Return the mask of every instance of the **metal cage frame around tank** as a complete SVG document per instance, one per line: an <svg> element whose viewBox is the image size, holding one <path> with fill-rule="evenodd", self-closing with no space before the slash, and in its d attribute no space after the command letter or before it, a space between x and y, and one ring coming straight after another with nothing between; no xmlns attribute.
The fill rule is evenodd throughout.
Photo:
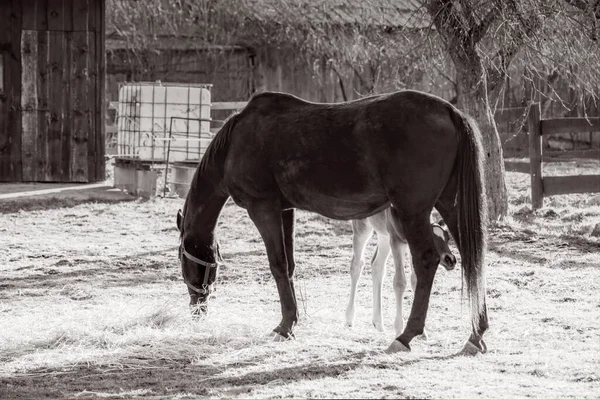
<svg viewBox="0 0 600 400"><path fill-rule="evenodd" d="M200 90L198 101L194 102L192 91L199 89L207 89L211 94L212 84L195 84L164 82L124 82L119 84L119 102L117 120L118 137L117 142L117 158L144 161L151 163L165 163L167 158L172 158L167 152L186 154L185 161L196 162L201 158L210 140L210 116L211 98L206 104L202 100L202 94ZM169 87L187 90L187 99L182 102L176 99L169 99ZM183 149L171 149L169 139L175 139L186 143ZM135 97L141 92L143 88L152 88L151 99ZM183 107L184 111L179 115L169 115L170 107ZM187 121L182 129L173 126L173 120ZM157 88L164 88L164 98L157 97ZM208 108L208 116L202 116L203 106ZM144 106L150 109L150 115L143 115ZM141 151L149 149L150 155L140 155ZM199 142L197 149L192 147L191 142ZM209 123L208 129L203 130L203 123ZM192 127L191 121L197 122L197 128ZM196 154L198 156L190 159L189 154ZM192 111L191 105L197 108L198 112ZM193 118L190 114L197 114Z"/></svg>

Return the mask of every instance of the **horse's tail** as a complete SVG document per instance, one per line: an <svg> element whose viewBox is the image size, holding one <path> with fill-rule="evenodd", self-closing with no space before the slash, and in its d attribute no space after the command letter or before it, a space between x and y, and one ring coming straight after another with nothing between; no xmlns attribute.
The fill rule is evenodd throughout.
<svg viewBox="0 0 600 400"><path fill-rule="evenodd" d="M463 279L466 283L472 315L472 324L475 329L479 328L480 314L484 311L485 303L485 275L484 266L486 247L487 204L484 181L483 148L481 141L481 134L475 120L453 107L452 118L459 136L459 142L455 165L455 172L457 176L457 194L458 228L459 237L458 245L462 260Z"/></svg>

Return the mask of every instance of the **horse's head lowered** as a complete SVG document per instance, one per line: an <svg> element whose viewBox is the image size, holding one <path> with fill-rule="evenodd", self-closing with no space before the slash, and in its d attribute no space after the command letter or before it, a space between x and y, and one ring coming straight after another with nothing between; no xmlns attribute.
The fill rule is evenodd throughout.
<svg viewBox="0 0 600 400"><path fill-rule="evenodd" d="M177 227L180 232L181 242L179 248L179 254L182 270L182 275L190 296L190 307L194 314L201 314L207 312L207 303L210 295L215 289L219 266L222 260L217 242L203 243L202 234L192 240L190 232L184 235L183 224L184 215L180 209L177 215Z"/></svg>
<svg viewBox="0 0 600 400"><path fill-rule="evenodd" d="M432 223L433 237L435 245L440 257L440 263L445 269L449 271L454 269L457 262L456 257L452 253L448 245L450 238L450 234L446 225L443 220L436 223Z"/></svg>

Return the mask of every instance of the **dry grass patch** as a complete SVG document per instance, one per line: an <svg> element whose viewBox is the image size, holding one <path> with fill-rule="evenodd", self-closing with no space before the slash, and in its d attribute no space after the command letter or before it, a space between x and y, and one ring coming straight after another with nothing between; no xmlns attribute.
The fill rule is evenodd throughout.
<svg viewBox="0 0 600 400"><path fill-rule="evenodd" d="M596 317L600 311L600 241L587 232L600 217L600 207L583 194L548 198L542 211L527 211L528 175L509 173L511 217L491 231L488 259L488 300L491 328L486 337L490 353L472 359L453 356L468 336L467 306L461 299L460 272L438 269L427 321L430 340L414 340L412 354L383 355L381 351L392 341L395 304L391 283L393 266L389 260L384 291L384 334L371 326L371 278L368 266L359 285L355 327L345 328L343 315L349 291L349 264L351 256L351 231L348 222L332 221L306 213L298 214L297 273L296 281L301 317L294 342L273 343L266 336L280 320L280 305L261 239L244 211L229 203L225 208L218 229L226 265L222 268L218 290L206 317L194 319L188 314L186 289L176 259L175 213L183 201L170 199L114 204L82 204L66 208L0 214L0 275L0 398L84 397L157 398L232 397L250 398L299 397L397 398L402 397L504 398L597 397L600 387L600 328ZM407 291L404 310L409 311L413 293ZM366 257L370 259L374 243L369 244Z"/></svg>

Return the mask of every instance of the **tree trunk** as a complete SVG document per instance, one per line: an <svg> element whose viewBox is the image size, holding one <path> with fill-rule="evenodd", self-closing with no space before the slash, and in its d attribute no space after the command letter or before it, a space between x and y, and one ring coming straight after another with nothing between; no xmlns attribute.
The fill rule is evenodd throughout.
<svg viewBox="0 0 600 400"><path fill-rule="evenodd" d="M474 80L472 72L462 76L459 71L457 93L458 107L476 120L482 133L484 152L484 159L486 190L488 201L488 213L490 222L494 222L506 216L508 209L508 200L505 179L505 170L501 142L491 110L490 104L495 104L501 90L502 82L498 82L494 85L486 85L484 80ZM496 88L491 92L486 92L486 86Z"/></svg>

